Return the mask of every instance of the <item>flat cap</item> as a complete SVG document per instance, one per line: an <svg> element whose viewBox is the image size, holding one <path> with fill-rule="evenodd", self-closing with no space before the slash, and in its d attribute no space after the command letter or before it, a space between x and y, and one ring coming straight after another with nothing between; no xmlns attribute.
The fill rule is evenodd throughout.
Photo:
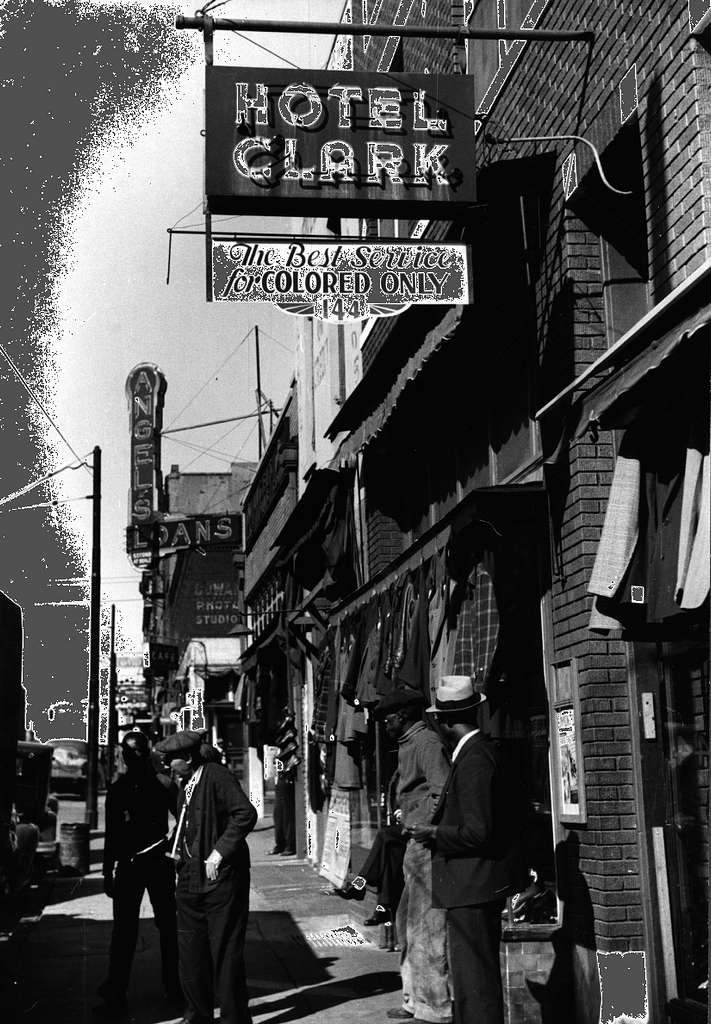
<svg viewBox="0 0 711 1024"><path fill-rule="evenodd" d="M419 704L425 705L425 696L419 691L402 687L395 687L379 701L376 707L375 712L379 718L403 708Z"/></svg>
<svg viewBox="0 0 711 1024"><path fill-rule="evenodd" d="M165 754L173 754L178 755L192 750L198 747L204 740L206 735L204 731L186 730L181 730L159 742L155 745L154 749L159 752Z"/></svg>

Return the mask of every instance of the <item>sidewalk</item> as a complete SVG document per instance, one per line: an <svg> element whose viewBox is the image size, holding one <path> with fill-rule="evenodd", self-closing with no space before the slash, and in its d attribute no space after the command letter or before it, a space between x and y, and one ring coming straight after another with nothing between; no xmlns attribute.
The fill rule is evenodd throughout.
<svg viewBox="0 0 711 1024"><path fill-rule="evenodd" d="M375 900L370 894L361 905L322 894L328 883L305 861L266 855L274 842L270 818L263 819L249 838L252 861L252 887L246 958L251 1011L256 1024L308 1021L312 1024L358 1024L385 1020L385 1010L400 1005L399 954L378 948L379 928L364 928L361 921L372 912ZM102 894L101 859L103 824L102 818L91 844L91 873L82 879L51 877L43 885L44 908L40 915L26 919L3 950L0 964L6 977L16 975L17 1008L15 1019L32 1024L92 1024L92 1006L97 1004L96 989L103 978L111 929L111 901ZM172 1024L181 1018L167 1011L161 997L158 934L153 925L150 902L145 898L129 997L131 1024ZM79 804L64 809L63 820L77 820Z"/></svg>

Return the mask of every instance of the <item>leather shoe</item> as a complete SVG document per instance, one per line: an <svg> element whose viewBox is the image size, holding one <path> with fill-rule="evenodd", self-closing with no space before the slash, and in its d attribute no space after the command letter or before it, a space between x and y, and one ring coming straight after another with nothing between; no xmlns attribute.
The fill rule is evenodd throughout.
<svg viewBox="0 0 711 1024"><path fill-rule="evenodd" d="M283 853L283 847L275 846L267 853L268 856L279 855Z"/></svg>
<svg viewBox="0 0 711 1024"><path fill-rule="evenodd" d="M284 857L291 856L295 856L296 854L296 850L294 849L286 849L281 851L280 852L280 856Z"/></svg>
<svg viewBox="0 0 711 1024"><path fill-rule="evenodd" d="M373 915L363 921L363 926L374 926L386 923L391 922L392 918L390 911L387 908L378 906L374 911Z"/></svg>
<svg viewBox="0 0 711 1024"><path fill-rule="evenodd" d="M389 1019L404 1020L414 1020L414 1015L413 1013L402 1008L394 1008L387 1011L386 1015Z"/></svg>

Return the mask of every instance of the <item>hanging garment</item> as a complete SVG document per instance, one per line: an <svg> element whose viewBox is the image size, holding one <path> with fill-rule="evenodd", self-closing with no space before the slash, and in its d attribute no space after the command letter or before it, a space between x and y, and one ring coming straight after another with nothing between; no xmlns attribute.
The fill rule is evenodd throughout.
<svg viewBox="0 0 711 1024"><path fill-rule="evenodd" d="M429 593L428 610L428 632L430 644L429 682L430 686L430 703L434 704L435 694L443 675L451 674L450 637L448 619L450 583L447 576L445 551L441 550L433 560L432 579Z"/></svg>
<svg viewBox="0 0 711 1024"><path fill-rule="evenodd" d="M418 690L429 703L430 695L430 680L429 676L430 650L428 614L429 614L428 595L430 576L430 561L422 564L415 575L414 584L416 592L415 607L404 662L396 676L396 683L411 689Z"/></svg>
<svg viewBox="0 0 711 1024"><path fill-rule="evenodd" d="M377 680L380 661L382 624L379 602L376 596L369 604L364 616L364 626L363 633L364 639L363 652L359 669L356 690L356 701L361 705L374 705L378 701Z"/></svg>
<svg viewBox="0 0 711 1024"><path fill-rule="evenodd" d="M342 671L340 692L343 698L352 705L356 698L359 671L361 662L364 641L365 625L363 612L358 612L351 620L349 624L352 633L342 661Z"/></svg>
<svg viewBox="0 0 711 1024"><path fill-rule="evenodd" d="M709 453L703 455L696 447L690 447L687 451L684 479L676 586L677 598L681 607L685 609L698 608L709 594L711 557L710 543L711 505L709 487Z"/></svg>
<svg viewBox="0 0 711 1024"><path fill-rule="evenodd" d="M603 615L618 629L660 624L686 612L677 600L680 568L686 560L685 548L681 548L680 540L690 534L692 526L681 528L685 489L683 483L685 463L694 462L688 455L689 424L676 414L661 415L655 410L636 421L627 431L620 446L620 456L626 463L620 472L615 504L609 505L592 576L588 590L599 595L590 628L611 628L602 625L599 616ZM625 565L627 547L614 543L614 538L624 535L631 538L637 532L637 540ZM691 480L687 489L686 515L691 516L691 502L695 485ZM617 500L626 480L628 491L621 502ZM635 499L633 491L637 473L640 481ZM703 531L699 540L703 546Z"/></svg>
<svg viewBox="0 0 711 1024"><path fill-rule="evenodd" d="M334 688L335 670L335 654L334 650L335 634L333 627L329 627L324 635L320 646L318 660L314 676L314 706L311 727L312 736L316 742L324 742L327 737L326 731L327 727L329 703L332 689Z"/></svg>
<svg viewBox="0 0 711 1024"><path fill-rule="evenodd" d="M488 570L482 562L474 566L464 583L457 584L452 598L453 610L456 614L456 633L452 672L456 675L467 675L473 678L476 691L485 691L498 643L500 622L492 575L494 559L490 556L487 560Z"/></svg>

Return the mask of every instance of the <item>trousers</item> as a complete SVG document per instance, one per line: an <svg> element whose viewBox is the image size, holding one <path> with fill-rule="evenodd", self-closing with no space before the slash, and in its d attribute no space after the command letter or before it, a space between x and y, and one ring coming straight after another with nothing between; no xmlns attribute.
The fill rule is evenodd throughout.
<svg viewBox="0 0 711 1024"><path fill-rule="evenodd" d="M275 794L273 814L274 821L275 845L279 850L295 851L295 786L294 781L283 777L283 773L279 773L275 787Z"/></svg>
<svg viewBox="0 0 711 1024"><path fill-rule="evenodd" d="M501 921L505 900L497 900L485 904L447 909L447 930L455 1015L455 1024L504 1024L504 1006L500 964Z"/></svg>
<svg viewBox="0 0 711 1024"><path fill-rule="evenodd" d="M231 872L206 892L190 892L179 876L177 892L179 961L181 982L186 1001L185 1021L191 1024L212 1024L215 1004L220 1007L222 1024L251 1024L244 961L244 948L249 909L250 876L248 870L240 869L239 875Z"/></svg>
<svg viewBox="0 0 711 1024"><path fill-rule="evenodd" d="M119 861L115 873L113 907L113 926L109 957L109 966L105 989L113 998L122 999L126 994L137 941L140 909L143 894L147 889L153 910L155 923L160 933L163 986L168 994L179 993L178 960L174 863L164 856L162 846L158 851L140 855L133 860Z"/></svg>
<svg viewBox="0 0 711 1024"><path fill-rule="evenodd" d="M396 916L396 928L402 950L401 961L401 973L403 993L403 1007L419 1019L437 1024L452 1021L451 1000L447 964L446 923L446 910L432 907L431 868L431 853L426 847L411 840L406 847L403 863L405 885Z"/></svg>
<svg viewBox="0 0 711 1024"><path fill-rule="evenodd" d="M359 874L366 879L367 883L377 889L379 903L394 912L398 907L404 886L403 861L407 840L399 825L390 825L379 829L366 859L361 867Z"/></svg>

